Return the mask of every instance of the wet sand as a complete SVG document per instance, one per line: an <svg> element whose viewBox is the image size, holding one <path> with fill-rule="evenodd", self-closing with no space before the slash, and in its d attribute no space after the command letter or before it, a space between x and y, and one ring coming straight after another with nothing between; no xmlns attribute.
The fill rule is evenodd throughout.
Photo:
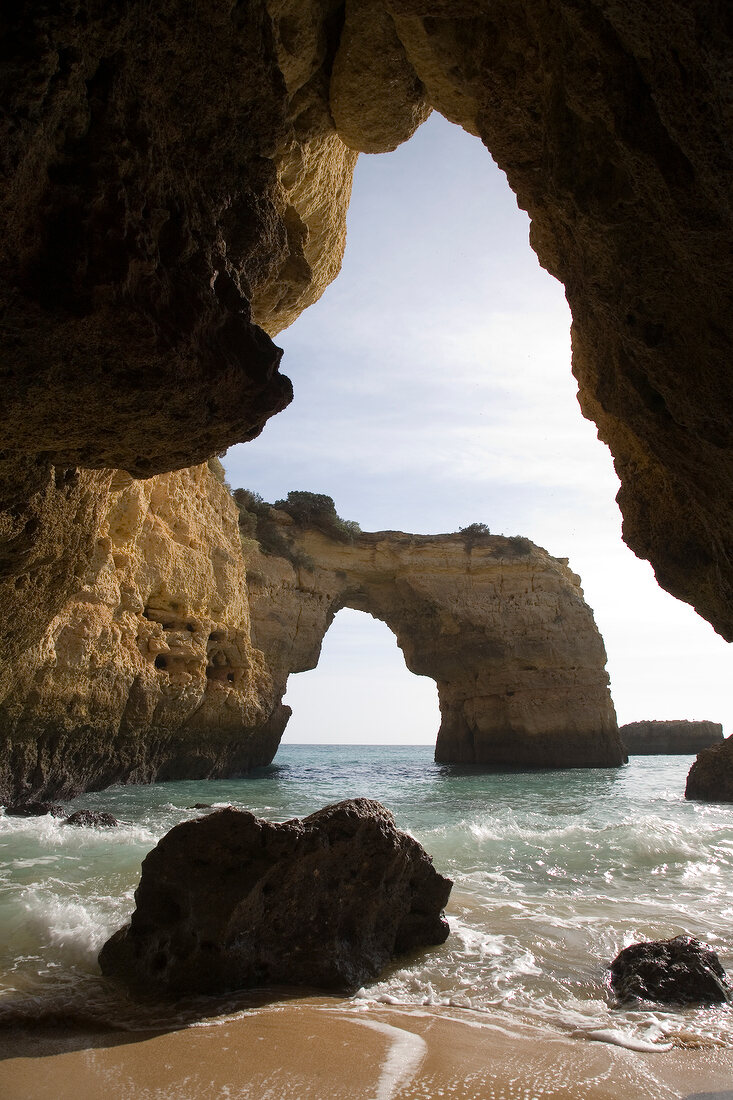
<svg viewBox="0 0 733 1100"><path fill-rule="evenodd" d="M176 1031L87 1033L56 1028L0 1033L0 1095L6 1100L444 1100L667 1100L704 1096L706 1100L733 1100L733 1050L717 1048L638 1052L607 1043L520 1028L508 1031L473 1014L350 1003L348 1010L327 999L311 998L257 1009L249 1014Z"/></svg>

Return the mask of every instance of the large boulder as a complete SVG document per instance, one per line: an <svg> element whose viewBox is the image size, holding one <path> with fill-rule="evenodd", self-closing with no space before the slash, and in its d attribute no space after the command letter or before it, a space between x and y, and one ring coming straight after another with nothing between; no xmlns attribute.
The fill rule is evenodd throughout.
<svg viewBox="0 0 733 1100"><path fill-rule="evenodd" d="M733 802L733 735L718 744L699 752L688 774L685 793L686 799L713 802Z"/></svg>
<svg viewBox="0 0 733 1100"><path fill-rule="evenodd" d="M442 913L453 883L437 873L421 844L396 828L392 814L378 802L357 798L329 806L305 818L277 824L228 808L174 827L144 859L132 920L105 944L98 959L103 972L133 985L167 992L216 994L243 987L283 984L349 991L376 977L393 956L446 940L449 930Z"/></svg>
<svg viewBox="0 0 733 1100"><path fill-rule="evenodd" d="M621 1002L637 999L668 1004L706 1004L729 1003L732 991L723 968L714 952L692 936L680 935L665 941L650 941L631 945L620 952L610 966L610 987Z"/></svg>

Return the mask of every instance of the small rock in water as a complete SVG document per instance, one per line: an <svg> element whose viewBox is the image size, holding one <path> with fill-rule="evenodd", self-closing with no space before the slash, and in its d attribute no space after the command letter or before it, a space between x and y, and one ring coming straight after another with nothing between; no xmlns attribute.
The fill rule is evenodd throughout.
<svg viewBox="0 0 733 1100"><path fill-rule="evenodd" d="M211 809L213 805L204 803L198 802L186 808L190 809L194 809L198 810L201 809Z"/></svg>
<svg viewBox="0 0 733 1100"><path fill-rule="evenodd" d="M699 752L688 774L685 792L686 799L708 802L733 802L733 735L721 742Z"/></svg>
<svg viewBox="0 0 733 1100"><path fill-rule="evenodd" d="M7 816L29 817L50 815L56 817L66 817L66 809L61 805L48 802L26 802L22 803L16 803L6 807L5 811Z"/></svg>
<svg viewBox="0 0 733 1100"><path fill-rule="evenodd" d="M118 827L119 821L112 815L105 812L89 810L79 810L70 815L63 824L74 826L83 827Z"/></svg>
<svg viewBox="0 0 733 1100"><path fill-rule="evenodd" d="M610 965L610 987L621 1002L638 999L667 1004L714 1004L730 1002L733 993L724 970L715 952L692 936L680 935L665 941L652 941L634 944L621 951Z"/></svg>
<svg viewBox="0 0 733 1100"><path fill-rule="evenodd" d="M395 955L444 941L450 931L442 913L453 883L437 873L422 845L396 827L391 813L378 802L355 798L323 809L304 819L275 824L243 811L223 809L175 826L144 859L132 921L107 942L98 957L103 973L136 986L178 993L221 993L250 986L283 985L352 990L375 978Z"/></svg>

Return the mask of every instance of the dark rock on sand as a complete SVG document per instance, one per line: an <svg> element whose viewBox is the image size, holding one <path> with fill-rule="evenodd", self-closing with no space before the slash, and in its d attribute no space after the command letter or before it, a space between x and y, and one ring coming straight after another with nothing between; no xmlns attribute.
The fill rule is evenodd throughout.
<svg viewBox="0 0 733 1100"><path fill-rule="evenodd" d="M727 738L719 744L699 752L688 774L685 793L686 799L713 802L733 802L733 736Z"/></svg>
<svg viewBox="0 0 733 1100"><path fill-rule="evenodd" d="M707 1004L728 1003L733 993L727 979L726 974L715 952L693 937L681 935L665 941L655 941L633 944L620 952L610 966L610 987L621 1002L637 999L668 1004Z"/></svg>
<svg viewBox="0 0 733 1100"><path fill-rule="evenodd" d="M113 815L105 812L88 810L79 810L70 815L63 824L74 826L85 827L117 827L120 823Z"/></svg>
<svg viewBox="0 0 733 1100"><path fill-rule="evenodd" d="M5 812L7 816L30 817L50 815L56 817L66 817L66 809L61 805L56 803L32 801L34 802L17 803L7 806Z"/></svg>
<svg viewBox="0 0 733 1100"><path fill-rule="evenodd" d="M277 824L228 808L176 826L144 860L132 920L106 943L98 957L103 973L135 986L179 993L219 993L250 986L285 985L350 991L376 977L393 956L446 940L449 930L442 913L453 883L437 873L421 844L396 828L392 814L378 802L357 798L329 806L303 819Z"/></svg>

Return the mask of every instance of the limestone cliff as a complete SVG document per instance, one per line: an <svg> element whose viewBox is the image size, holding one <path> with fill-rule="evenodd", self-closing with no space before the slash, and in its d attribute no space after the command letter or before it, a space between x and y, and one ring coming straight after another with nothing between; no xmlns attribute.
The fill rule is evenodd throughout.
<svg viewBox="0 0 733 1100"><path fill-rule="evenodd" d="M681 754L696 753L723 740L722 724L709 721L690 721L686 720L668 721L639 721L623 725L620 729L621 740L630 755Z"/></svg>
<svg viewBox="0 0 733 1100"><path fill-rule="evenodd" d="M443 762L534 767L618 765L624 758L609 690L604 648L576 576L566 565L526 539L496 537L470 529L455 535L418 536L397 532L364 533L337 518L331 499L306 493L289 495L323 508L305 522L261 502L250 512L252 495L237 491L240 508L207 465L139 482L119 473L112 479L100 534L85 576L37 645L25 651L0 705L0 801L68 796L115 782L217 777L239 773L272 760L290 712L282 703L289 674L316 666L323 638L338 609L363 609L393 629L409 669L437 681L441 713L435 758Z"/></svg>
<svg viewBox="0 0 733 1100"><path fill-rule="evenodd" d="M699 0L422 0L198 0L126 5L111 16L105 5L75 2L7 5L2 27L0 151L0 308L2 315L0 462L0 633L5 661L39 639L74 587L96 536L107 484L91 471L119 467L141 477L190 465L254 433L290 399L289 382L278 374L279 352L269 338L314 300L339 270L352 169L358 150L388 149L409 136L431 107L483 139L532 220L531 242L542 264L564 283L573 318L573 362L582 406L614 453L627 543L654 565L660 583L695 606L725 637L733 638L731 387L732 88L731 29L727 5ZM20 600L14 586L21 577L29 598Z"/></svg>
<svg viewBox="0 0 733 1100"><path fill-rule="evenodd" d="M618 766L624 759L609 689L605 650L576 575L568 567L567 560L554 558L526 539L452 534L424 536L395 532L359 533L300 525L286 512L273 509L268 516L268 542L280 552L266 554L255 539L245 540L253 642L264 652L278 692L284 693L289 674L316 667L324 635L337 612L344 607L365 611L389 625L411 671L437 682L441 715L435 755L442 762L533 767Z"/></svg>
<svg viewBox="0 0 733 1100"><path fill-rule="evenodd" d="M147 782L155 779L220 776L246 770L273 757L284 723L269 721L273 710L278 714L271 678L262 656L251 644L244 568L237 525L237 512L229 493L205 465L139 482L118 473L111 482L108 503L86 574L36 646L24 652L0 708L0 800L69 796L116 782Z"/></svg>

